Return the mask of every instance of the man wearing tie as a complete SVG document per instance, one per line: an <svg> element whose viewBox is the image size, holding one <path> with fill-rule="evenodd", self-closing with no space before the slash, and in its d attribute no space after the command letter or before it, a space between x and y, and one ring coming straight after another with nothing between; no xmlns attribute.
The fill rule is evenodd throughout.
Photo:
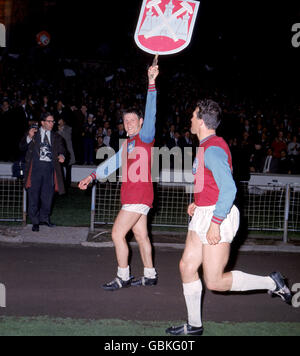
<svg viewBox="0 0 300 356"><path fill-rule="evenodd" d="M32 231L38 232L40 223L49 227L55 227L50 221L51 208L54 194L56 190L60 195L65 193L63 177L61 165L65 160L65 149L62 137L58 134L53 132L54 120L53 116L49 113L43 113L41 119L41 125L40 129L31 128L28 133L23 139L20 144L20 149L26 152L26 162L24 178L25 188L28 189L28 199L29 203L28 212L33 226Z"/></svg>
<svg viewBox="0 0 300 356"><path fill-rule="evenodd" d="M278 159L274 157L273 150L272 148L269 148L267 152L267 155L264 161L263 160L262 173L278 173Z"/></svg>

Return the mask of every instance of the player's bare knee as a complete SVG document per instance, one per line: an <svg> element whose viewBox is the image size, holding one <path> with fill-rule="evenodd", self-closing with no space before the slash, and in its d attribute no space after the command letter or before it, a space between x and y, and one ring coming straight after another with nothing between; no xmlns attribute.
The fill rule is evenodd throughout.
<svg viewBox="0 0 300 356"><path fill-rule="evenodd" d="M220 281L216 280L212 280L207 278L203 278L205 279L205 283L208 290L212 291L219 292L223 291L222 284L221 285Z"/></svg>
<svg viewBox="0 0 300 356"><path fill-rule="evenodd" d="M205 283L208 290L213 291L218 291L218 287L216 283L215 282L207 281L205 282L207 283Z"/></svg>
<svg viewBox="0 0 300 356"><path fill-rule="evenodd" d="M138 244L139 243L143 243L148 242L149 239L147 234L144 233L134 232L134 236Z"/></svg>
<svg viewBox="0 0 300 356"><path fill-rule="evenodd" d="M123 236L119 233L117 231L113 230L112 233L112 239L114 243L119 242L117 241L125 240L125 236Z"/></svg>
<svg viewBox="0 0 300 356"><path fill-rule="evenodd" d="M179 264L179 269L181 273L181 274L188 275L193 275L196 271L197 273L197 268L191 263L187 262L182 259Z"/></svg>

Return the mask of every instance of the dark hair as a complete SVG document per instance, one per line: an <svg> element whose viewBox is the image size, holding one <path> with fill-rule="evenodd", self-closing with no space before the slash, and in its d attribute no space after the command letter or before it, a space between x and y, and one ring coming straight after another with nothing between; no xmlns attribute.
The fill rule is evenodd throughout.
<svg viewBox="0 0 300 356"><path fill-rule="evenodd" d="M40 119L40 121L46 121L46 120L49 116L53 116L51 113L47 112L43 113L42 112Z"/></svg>
<svg viewBox="0 0 300 356"><path fill-rule="evenodd" d="M124 120L124 116L128 114L134 114L139 118L137 119L141 119L143 118L143 114L142 111L135 107L129 107L129 108L123 111L122 116L123 114L123 118Z"/></svg>
<svg viewBox="0 0 300 356"><path fill-rule="evenodd" d="M220 124L222 111L220 107L217 103L212 100L208 99L204 99L206 100L201 100L197 102L197 107L199 108L198 117L199 119L203 119L206 127L209 129L216 130Z"/></svg>

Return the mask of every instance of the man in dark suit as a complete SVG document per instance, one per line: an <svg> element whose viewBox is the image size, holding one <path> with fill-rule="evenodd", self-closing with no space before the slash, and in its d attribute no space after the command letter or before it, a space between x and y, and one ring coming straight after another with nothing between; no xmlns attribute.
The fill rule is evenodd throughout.
<svg viewBox="0 0 300 356"><path fill-rule="evenodd" d="M187 130L183 133L185 134L180 138L179 142L179 146L184 149L186 147L192 147L193 145L191 137L191 134L189 130Z"/></svg>
<svg viewBox="0 0 300 356"><path fill-rule="evenodd" d="M181 140L181 136L179 132L175 130L174 137L170 137L167 142L167 145L169 149L171 149L175 147L177 147L182 148L180 144L181 143L180 138Z"/></svg>
<svg viewBox="0 0 300 356"><path fill-rule="evenodd" d="M118 129L111 135L110 146L111 147L117 152L120 148L120 140L123 140L127 138L127 134L124 128L123 120L120 120L118 124Z"/></svg>
<svg viewBox="0 0 300 356"><path fill-rule="evenodd" d="M62 137L58 134L53 132L54 120L53 116L49 113L43 113L41 119L41 125L40 129L30 129L28 133L23 139L20 144L20 148L23 152L26 151L26 162L24 178L25 187L28 191L29 209L28 207L29 216L33 225L32 231L39 231L39 225L42 224L51 227L55 227L50 221L51 208L55 190L61 194L65 193L63 177L61 166L64 162L66 153L64 143Z"/></svg>
<svg viewBox="0 0 300 356"><path fill-rule="evenodd" d="M64 166L65 174L65 180L67 187L70 187L71 183L72 171L72 167L76 162L73 146L72 139L72 128L66 124L66 122L64 118L60 118L58 122L58 133L64 140L65 145L68 153Z"/></svg>
<svg viewBox="0 0 300 356"><path fill-rule="evenodd" d="M266 157L263 161L262 163L262 167L261 172L264 173L278 173L279 166L279 162L277 158L275 157L274 156L273 149L271 148L269 148L267 152L267 156Z"/></svg>

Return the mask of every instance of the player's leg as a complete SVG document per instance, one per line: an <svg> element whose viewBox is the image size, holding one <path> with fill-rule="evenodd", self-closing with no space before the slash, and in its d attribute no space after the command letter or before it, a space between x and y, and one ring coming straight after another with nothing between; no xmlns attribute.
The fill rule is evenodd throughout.
<svg viewBox="0 0 300 356"><path fill-rule="evenodd" d="M128 243L127 245L126 236L127 234L141 217L141 214L121 210L118 215L114 223L112 231L112 238L115 248L118 266L117 278L113 281L102 286L107 290L114 290L125 287L129 287L131 282L130 275L130 269L128 264L129 252Z"/></svg>
<svg viewBox="0 0 300 356"><path fill-rule="evenodd" d="M274 272L269 276L259 276L245 273L239 271L235 271L224 273L225 268L228 262L230 251L230 243L222 243L213 246L205 244L203 246L203 269L205 282L208 289L221 292L230 291L239 291L268 290L270 293L278 295L289 304L291 300L291 294L279 272Z"/></svg>
<svg viewBox="0 0 300 356"><path fill-rule="evenodd" d="M204 278L206 285L208 289L221 292L230 290L232 283L232 273L224 273L225 268L228 262L230 254L230 243L221 243L216 245L203 244L203 270Z"/></svg>
<svg viewBox="0 0 300 356"><path fill-rule="evenodd" d="M136 240L139 246L139 251L140 249L141 256L143 263L146 268L153 268L152 249L152 248L148 234L147 221L147 216L143 215L142 215L135 225L133 226L132 230L134 234Z"/></svg>
<svg viewBox="0 0 300 356"><path fill-rule="evenodd" d="M231 291L245 291L265 289L274 289L275 287L274 281L269 277L262 277L243 273L243 272L236 271L224 273L225 268L228 262L230 251L230 243L221 243L217 245L213 245L205 244L203 247L203 268L204 278L207 288L211 290L220 292Z"/></svg>
<svg viewBox="0 0 300 356"><path fill-rule="evenodd" d="M127 268L128 264L128 260L129 252L128 245L126 240L126 236L128 233L141 217L142 215L134 212L130 212L123 210L121 210L118 215L114 223L112 231L112 239L114 243L118 265L121 268Z"/></svg>
<svg viewBox="0 0 300 356"><path fill-rule="evenodd" d="M147 215L142 215L138 221L133 227L132 230L139 247L140 252L142 261L144 266L144 276L137 280L132 282L132 285L138 286L141 285L157 285L157 274L155 269L153 265L152 246L148 235L147 220Z"/></svg>
<svg viewBox="0 0 300 356"><path fill-rule="evenodd" d="M203 260L202 258L203 246L202 242L197 233L193 231L189 231L187 237L185 249L179 265L183 285L183 289L188 315L188 323L177 327L172 327L166 330L167 333L174 335L202 335L203 331L201 313L202 291L203 290L198 271L201 265Z"/></svg>
<svg viewBox="0 0 300 356"><path fill-rule="evenodd" d="M183 283L193 283L199 279L199 275L198 271L203 261L202 252L203 254L203 244L196 232L192 231L189 231L187 236L185 249L182 257L180 261L179 266L181 277Z"/></svg>

